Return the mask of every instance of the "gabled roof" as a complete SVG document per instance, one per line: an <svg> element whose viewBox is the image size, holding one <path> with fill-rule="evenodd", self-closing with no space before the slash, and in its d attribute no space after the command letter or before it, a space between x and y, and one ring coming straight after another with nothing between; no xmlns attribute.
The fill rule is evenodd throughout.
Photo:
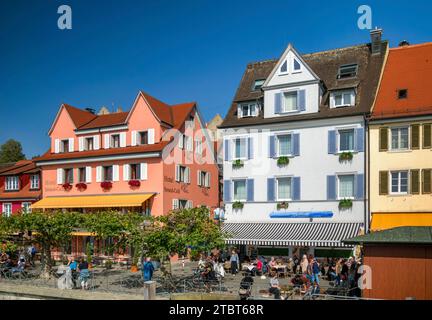
<svg viewBox="0 0 432 320"><path fill-rule="evenodd" d="M0 176L17 175L26 173L30 173L35 171L36 167L35 163L31 160L21 160L8 167L0 169Z"/></svg>
<svg viewBox="0 0 432 320"><path fill-rule="evenodd" d="M83 110L80 109L67 104L63 104L64 107L70 116L76 128L79 128L97 118L98 117L90 112Z"/></svg>
<svg viewBox="0 0 432 320"><path fill-rule="evenodd" d="M246 101L257 100L263 102L263 90L253 91L253 85L255 80L268 78L280 59L274 59L248 64L229 110L220 128L226 128L306 120L329 118L368 114L372 107L388 45L388 41L382 41L381 54L371 55L371 44L365 44L302 55L304 62L311 68L321 81L322 86L325 90L318 112L314 113L293 115L270 118L264 118L261 111L258 117L237 118L237 104ZM343 108L329 108L329 90L335 90L355 87L357 91L356 106ZM337 79L339 67L348 64L358 64L357 78Z"/></svg>
<svg viewBox="0 0 432 320"><path fill-rule="evenodd" d="M78 128L80 130L92 129L105 127L121 125L125 124L126 120L127 117L129 113L127 112L118 112L120 113L105 114L101 115L97 115L93 120L86 124Z"/></svg>
<svg viewBox="0 0 432 320"><path fill-rule="evenodd" d="M415 45L409 45L390 49L372 114L371 119L396 118L401 117L425 115L432 114L432 42ZM407 99L398 99L398 90L407 89Z"/></svg>
<svg viewBox="0 0 432 320"><path fill-rule="evenodd" d="M396 228L373 232L368 234L344 240L343 242L347 244L418 244L416 245L423 244L432 245L432 227L399 227Z"/></svg>

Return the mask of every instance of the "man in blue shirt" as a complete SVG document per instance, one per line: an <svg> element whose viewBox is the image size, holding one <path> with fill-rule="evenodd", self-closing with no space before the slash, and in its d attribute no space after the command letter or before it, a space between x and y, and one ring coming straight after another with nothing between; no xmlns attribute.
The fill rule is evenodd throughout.
<svg viewBox="0 0 432 320"><path fill-rule="evenodd" d="M68 265L70 269L72 274L72 278L73 288L76 288L76 284L77 274L78 276L77 271L78 264L77 261L74 259L70 259Z"/></svg>

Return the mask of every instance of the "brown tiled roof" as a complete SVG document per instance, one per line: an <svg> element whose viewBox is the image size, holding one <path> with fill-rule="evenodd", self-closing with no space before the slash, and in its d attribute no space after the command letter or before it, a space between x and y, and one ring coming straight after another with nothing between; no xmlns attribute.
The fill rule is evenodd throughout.
<svg viewBox="0 0 432 320"><path fill-rule="evenodd" d="M144 97L150 105L153 110L158 118L163 122L164 122L170 125L173 125L173 117L171 107L167 104L161 101L142 91L141 92Z"/></svg>
<svg viewBox="0 0 432 320"><path fill-rule="evenodd" d="M381 54L377 55L371 55L370 44L361 45L302 55L302 58L321 80L323 86L326 90L322 98L318 113L292 115L280 117L268 118L264 118L261 111L258 117L240 118L237 117L237 103L242 101L257 100L263 101L263 91L253 91L253 85L255 80L264 79L268 77L275 66L278 60L270 60L249 64L243 76L231 106L223 122L218 128L223 128L264 124L317 119L348 116L365 114L369 113L372 106L388 44L385 40L382 44ZM329 90L341 89L355 87L357 88L356 104L354 107L342 108L329 108ZM349 79L337 79L338 70L341 65L353 63L358 64L358 70L357 77Z"/></svg>
<svg viewBox="0 0 432 320"><path fill-rule="evenodd" d="M0 176L15 175L33 172L36 168L35 163L31 160L21 160L10 166L4 169L0 169ZM36 172L38 171L40 170L36 170Z"/></svg>
<svg viewBox="0 0 432 320"><path fill-rule="evenodd" d="M78 128L80 130L92 129L97 128L121 125L125 124L126 119L129 113L127 112L118 112L120 113L105 114L96 116L93 120L86 124Z"/></svg>
<svg viewBox="0 0 432 320"><path fill-rule="evenodd" d="M0 200L22 199L32 199L36 200L41 198L41 190L20 190L15 192L11 192L9 191L0 193Z"/></svg>
<svg viewBox="0 0 432 320"><path fill-rule="evenodd" d="M89 112L72 106L67 104L63 104L63 105L67 111L71 118L76 128L78 128L88 123L98 117L90 112Z"/></svg>

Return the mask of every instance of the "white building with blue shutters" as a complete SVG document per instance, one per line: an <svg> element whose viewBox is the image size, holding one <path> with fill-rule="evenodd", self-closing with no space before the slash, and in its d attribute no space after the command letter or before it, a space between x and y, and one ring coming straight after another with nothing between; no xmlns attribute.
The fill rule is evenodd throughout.
<svg viewBox="0 0 432 320"><path fill-rule="evenodd" d="M356 235L368 225L366 166L366 117L371 110L388 44L379 40L373 51L371 44L355 46L304 55L300 55L291 44L278 60L271 60L249 64L243 76L230 110L219 128L224 143L223 184L223 195L225 206L225 221L223 227L228 234L227 243L241 248L243 254L251 254L252 249L257 249L259 254L297 255L307 252L322 256L330 255L329 249L341 250L345 247L341 240Z"/></svg>

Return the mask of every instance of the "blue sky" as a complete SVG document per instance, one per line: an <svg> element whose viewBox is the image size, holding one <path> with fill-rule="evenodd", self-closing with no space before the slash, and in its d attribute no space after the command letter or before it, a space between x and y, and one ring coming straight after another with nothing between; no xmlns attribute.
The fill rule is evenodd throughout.
<svg viewBox="0 0 432 320"><path fill-rule="evenodd" d="M98 109L104 105L111 109L119 106L128 111L139 89L143 90L168 103L197 101L207 121L217 113L225 116L246 65L249 62L279 57L290 41L301 53L305 53L369 42L369 31L357 28L357 9L362 3L371 6L373 15L373 26L383 27L383 38L390 41L391 46L396 46L403 38L415 43L432 41L431 1L380 0L376 1L254 1L209 1L205 0L159 1L94 1L2 0L0 7L0 144L11 138L21 141L27 157L45 153L49 145L47 133L61 103L66 102L79 108L92 107ZM72 7L72 30L58 30L57 25L57 7L65 3Z"/></svg>

